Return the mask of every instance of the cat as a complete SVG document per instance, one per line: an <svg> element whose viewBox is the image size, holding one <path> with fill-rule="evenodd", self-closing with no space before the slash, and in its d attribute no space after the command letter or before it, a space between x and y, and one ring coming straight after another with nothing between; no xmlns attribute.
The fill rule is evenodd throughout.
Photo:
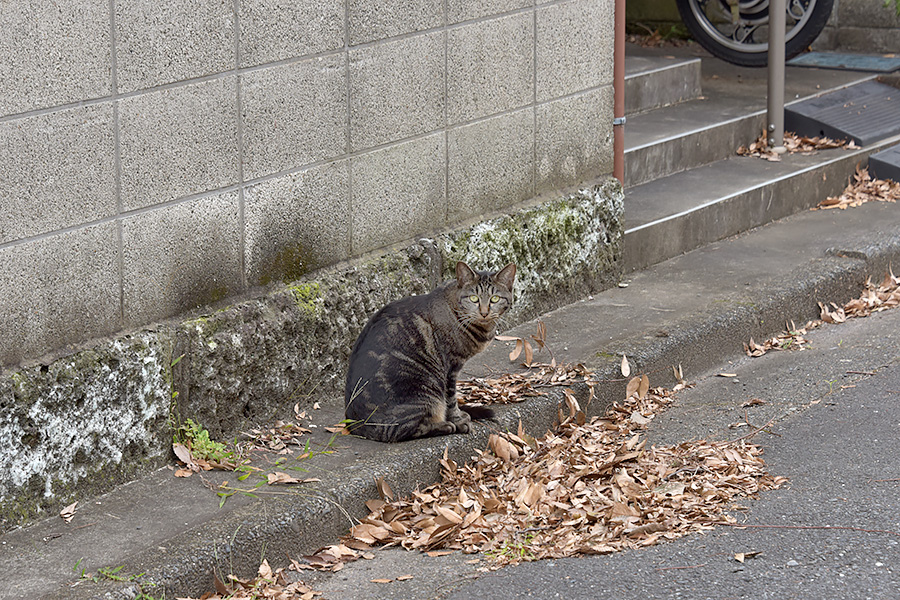
<svg viewBox="0 0 900 600"><path fill-rule="evenodd" d="M461 261L456 264L456 277L427 294L404 298L386 305L369 320L354 345L350 358L345 395L345 411L351 433L382 442L398 442L416 438L470 432L472 419L488 419L494 416L493 410L483 407L459 406L456 397L457 376L466 361L484 349L493 338L499 318L512 306L516 266L511 263L497 272L477 272Z"/></svg>

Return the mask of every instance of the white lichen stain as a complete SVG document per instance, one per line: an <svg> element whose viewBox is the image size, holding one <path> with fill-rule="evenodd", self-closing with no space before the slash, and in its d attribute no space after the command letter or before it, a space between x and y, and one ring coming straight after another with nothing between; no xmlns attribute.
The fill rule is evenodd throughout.
<svg viewBox="0 0 900 600"><path fill-rule="evenodd" d="M124 449L133 444L150 448L149 455L158 454L163 450L154 446L150 424L169 412L169 387L165 374L166 357L159 352L150 334L143 334L140 352L146 354L138 360L131 356L136 350L127 347L119 340L112 342L110 354L120 359L118 364L140 364L140 374L131 379L133 371L119 368L113 370L108 363L98 364L93 376L79 384L58 383L44 394L35 396L37 401L28 409L28 416L37 431L26 432L17 418L0 424L0 440L19 441L0 446L0 502L13 497L36 475L44 481L44 496L53 496L53 482L75 483L106 465L120 463ZM30 446L20 443L26 433L39 441ZM25 384L17 381L22 392Z"/></svg>

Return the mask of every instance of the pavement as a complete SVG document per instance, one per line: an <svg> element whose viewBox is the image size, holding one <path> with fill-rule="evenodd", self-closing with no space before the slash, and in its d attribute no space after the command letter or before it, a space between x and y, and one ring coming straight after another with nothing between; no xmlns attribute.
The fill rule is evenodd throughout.
<svg viewBox="0 0 900 600"><path fill-rule="evenodd" d="M486 446L489 427L479 425L473 433L388 445L331 434L323 429L343 418L339 412L325 408L313 414L312 453L283 456L261 453L254 463L264 471L280 471L320 480L292 487L264 485L261 474L240 482L234 473L212 471L181 480L168 468L81 505L70 523L55 517L0 537L0 598L132 598L140 588L154 597L197 595L213 590L213 574L251 576L265 557L274 568L338 540L353 520L367 514L363 502L378 496L372 479L383 476L399 495L438 480L438 459L445 452L460 462ZM900 266L900 205L873 202L847 211L807 211L632 274L622 285L542 316L557 361L585 363L603 381L589 410L596 414L624 394L618 370L623 352L636 372L647 372L655 385L672 385L671 366L680 364L688 381L704 380L704 374L728 361L742 362L742 344L751 337L758 341L781 331L789 319L799 323L818 315L817 301L842 303L858 295L867 276L882 277L892 263ZM816 492L816 483L829 478L840 488L842 473L856 472L852 480L896 478L896 411L871 418L886 397L863 392L882 379L897 390L897 339L888 335L865 362L842 363L837 353L796 352L811 364L795 369L796 384L788 385L790 373L764 370L770 359L753 361L734 383L715 380L703 385L731 390L735 398L698 394L669 416L671 440L707 435L733 420L730 405L749 394L779 389L770 410L806 405L831 380L845 383L844 371L877 371L878 377L867 378L834 397L849 398L836 407L821 405L817 411L844 415L832 431L816 431L818 422L810 417L803 435L793 431L767 441L774 472L793 478L790 488L769 494L783 503L760 515L758 522L827 524L846 523L896 530L896 488L869 486L850 497L849 490ZM748 576L765 564L773 574L791 559L802 566L820 560L813 550L792 553L796 538L821 539L807 531L749 532L746 544L728 544L738 533L719 531L679 548L697 549L666 565L686 566L712 560L702 554L704 545L735 551L760 547L765 539L781 539L782 550L766 550L766 560L746 565ZM552 427L560 394L551 394L499 409L498 429L514 429L520 420L536 436ZM506 344L496 342L467 365L466 377L520 369L508 361ZM851 506L870 513L870 520L839 520L823 509L807 510L797 490L807 490L824 507ZM873 578L871 586L892 585L898 580L877 570L875 548L856 558L854 577ZM871 536L844 534L822 551L832 559ZM638 570L614 589L647 589ZM894 335L897 316L865 319ZM86 579L103 567L115 569L121 581ZM663 572L668 580L691 581L695 570ZM607 579L605 565L587 568L582 577ZM642 554L651 575L660 563L653 549ZM534 321L507 333L527 337L536 331ZM723 575L735 567L725 553L718 557ZM224 481L233 495L223 500L216 492ZM575 576L588 561L565 563ZM543 597L535 570L534 597ZM332 578L328 598L340 596ZM800 428L804 416L783 425ZM896 545L878 550L896 557ZM532 573L528 564L508 573ZM459 597L481 597L473 588ZM790 570L791 576L822 571ZM409 567L422 557L403 557ZM876 501L865 500L884 489ZM586 389L574 388L584 399ZM609 564L630 559L614 557Z"/></svg>
<svg viewBox="0 0 900 600"><path fill-rule="evenodd" d="M771 474L790 478L788 484L752 499L738 501L745 509L731 512L743 528L724 527L650 547L607 556L536 561L485 573L475 570L486 563L470 564L476 556L459 553L432 558L420 553L394 549L378 551L374 560L353 562L336 574L306 580L332 600L391 598L419 599L512 597L525 598L610 599L734 598L863 599L900 599L900 364L900 311L889 311L837 325L826 325L808 334L809 349L768 353L760 358L737 356L691 379L695 386L677 393L675 403L654 418L645 434L648 445L671 445L694 439L723 440L736 439L771 421L771 425L755 436ZM413 574L412 580L396 581L402 574ZM742 564L734 558L739 552L747 556ZM393 579L390 583L372 583L373 579ZM738 375L731 379L717 375L724 372ZM758 401L749 407L741 406L751 399Z"/></svg>

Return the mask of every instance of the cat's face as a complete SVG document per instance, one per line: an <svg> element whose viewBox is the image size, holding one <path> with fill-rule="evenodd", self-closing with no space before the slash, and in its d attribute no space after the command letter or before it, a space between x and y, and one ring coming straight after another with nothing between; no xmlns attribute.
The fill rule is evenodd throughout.
<svg viewBox="0 0 900 600"><path fill-rule="evenodd" d="M475 272L463 262L459 262L456 267L457 283L457 298L458 314L462 322L467 323L477 322L487 325L494 325L506 311L511 307L513 299L512 291L515 275L515 264L510 264L497 273Z"/></svg>

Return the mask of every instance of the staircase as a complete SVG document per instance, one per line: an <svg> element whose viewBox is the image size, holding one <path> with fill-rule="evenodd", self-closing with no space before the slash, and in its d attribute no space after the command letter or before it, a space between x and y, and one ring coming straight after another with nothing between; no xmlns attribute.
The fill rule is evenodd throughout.
<svg viewBox="0 0 900 600"><path fill-rule="evenodd" d="M626 52L625 203L626 228L624 254L626 274L811 207L842 190L857 164L865 165L869 155L898 144L900 136L894 135L852 150L843 149L823 150L807 155L783 155L778 162L736 155L736 149L757 139L766 124L767 70L736 67L693 49L650 49L628 44ZM788 106L874 80L874 73L787 67L785 101Z"/></svg>

